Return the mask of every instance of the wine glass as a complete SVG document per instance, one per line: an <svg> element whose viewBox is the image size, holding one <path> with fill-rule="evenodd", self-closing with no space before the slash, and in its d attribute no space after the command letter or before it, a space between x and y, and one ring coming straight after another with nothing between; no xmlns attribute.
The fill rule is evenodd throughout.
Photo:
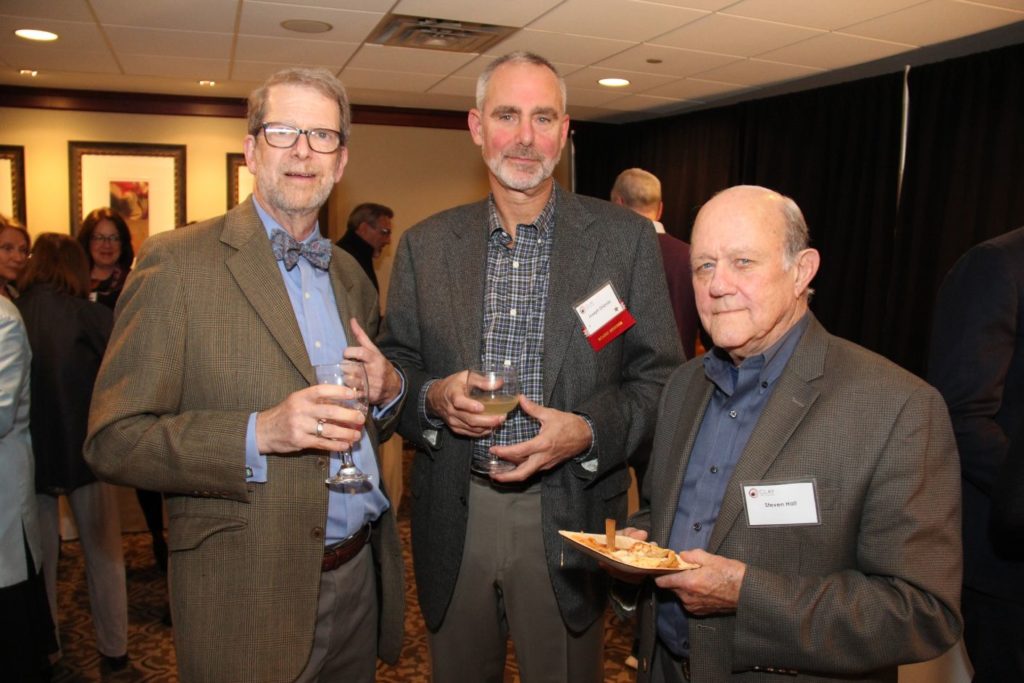
<svg viewBox="0 0 1024 683"><path fill-rule="evenodd" d="M515 368L510 365L486 363L470 370L467 378L468 396L484 405L484 415L501 415L509 413L518 405L519 385ZM487 457L474 456L471 467L472 472L488 475L513 470L517 465L489 453Z"/></svg>
<svg viewBox="0 0 1024 683"><path fill-rule="evenodd" d="M361 361L344 360L339 363L320 365L315 366L317 381L321 384L332 384L346 387L355 391L355 397L336 402L341 406L359 411L365 416L368 411L368 382L365 367ZM346 490L357 490L369 484L371 478L355 465L350 447L339 453L340 463L338 471L324 481L327 485L333 487L340 487Z"/></svg>

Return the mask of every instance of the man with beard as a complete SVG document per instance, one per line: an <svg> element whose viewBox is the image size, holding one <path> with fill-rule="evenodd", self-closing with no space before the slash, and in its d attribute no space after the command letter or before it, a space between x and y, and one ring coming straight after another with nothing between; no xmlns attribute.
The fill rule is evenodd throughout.
<svg viewBox="0 0 1024 683"><path fill-rule="evenodd" d="M522 681L593 683L603 680L602 644L606 581L592 561L563 548L558 529L599 531L608 517L622 519L626 511L627 459L651 433L658 394L667 375L682 360L656 239L648 220L611 203L565 192L551 177L567 138L565 84L549 61L528 53L512 53L489 64L477 81L477 106L468 113L469 130L488 168L491 193L484 201L439 213L406 232L396 252L381 348L406 374L410 398L400 414L399 432L418 449L413 464L413 545L419 600L428 627L434 682L501 682L508 636L514 641ZM484 363L516 368L520 381L519 405L506 416L489 415L467 393L467 369ZM501 473L488 462L492 454L512 469Z"/></svg>
<svg viewBox="0 0 1024 683"><path fill-rule="evenodd" d="M346 167L350 116L346 91L328 71L293 68L276 74L250 96L245 160L255 179L253 196L223 216L151 238L144 245L119 301L117 321L95 390L85 456L98 475L110 481L168 494L171 603L181 681L374 681L376 656L392 662L399 656L404 615L399 540L386 492L374 484L359 492L328 489L329 453L353 447L356 465L379 483L376 442L387 431L403 394L403 379L369 340L379 322L376 292L356 261L318 235L317 214ZM317 384L315 365L339 362L343 357L365 362L374 422L338 403L352 397L349 388Z"/></svg>

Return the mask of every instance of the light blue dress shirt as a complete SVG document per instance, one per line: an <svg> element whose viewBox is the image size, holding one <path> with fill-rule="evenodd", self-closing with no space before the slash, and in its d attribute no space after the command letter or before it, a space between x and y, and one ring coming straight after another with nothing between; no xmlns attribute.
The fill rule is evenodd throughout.
<svg viewBox="0 0 1024 683"><path fill-rule="evenodd" d="M340 362L348 342L338 312L329 272L315 268L303 257L292 270L288 271L280 260L278 264L311 364L316 365ZM360 441L353 445L352 452L355 464L370 477L373 485L367 492L353 493L330 490L325 546L344 539L358 531L365 524L375 520L389 508L389 502L379 487L380 474L367 431L363 430ZM246 449L247 480L251 482L266 482L268 475L267 457L257 451L255 433L256 413L252 413L248 421ZM269 236L274 229L284 229L253 199L255 208ZM374 416L378 417L396 404L397 400L382 408L374 408ZM304 242L319 238L319 231L316 227ZM338 458L332 456L330 466L332 473L338 465Z"/></svg>

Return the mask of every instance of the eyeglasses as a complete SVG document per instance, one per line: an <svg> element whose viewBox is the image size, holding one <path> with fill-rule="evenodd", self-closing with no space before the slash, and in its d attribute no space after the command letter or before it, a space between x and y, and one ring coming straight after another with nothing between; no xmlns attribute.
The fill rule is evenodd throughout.
<svg viewBox="0 0 1024 683"><path fill-rule="evenodd" d="M324 128L308 129L302 129L278 123L265 123L260 126L263 132L266 142L272 147L285 149L293 147L301 134L305 134L310 149L319 153L331 153L337 150L342 144L342 137L339 131Z"/></svg>
<svg viewBox="0 0 1024 683"><path fill-rule="evenodd" d="M103 235L93 234L90 238L90 242L95 243L100 243L117 244L121 242L121 239L119 235Z"/></svg>
<svg viewBox="0 0 1024 683"><path fill-rule="evenodd" d="M379 232L385 236L390 236L392 233L392 228L380 227L371 222L369 222L370 227Z"/></svg>

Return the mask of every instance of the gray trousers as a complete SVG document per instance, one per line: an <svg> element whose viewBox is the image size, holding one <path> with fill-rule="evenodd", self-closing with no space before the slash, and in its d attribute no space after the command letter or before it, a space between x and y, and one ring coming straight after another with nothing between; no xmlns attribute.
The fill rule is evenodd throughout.
<svg viewBox="0 0 1024 683"><path fill-rule="evenodd" d="M294 683L373 683L376 674L378 610L376 580L374 571L371 546L368 542L353 559L332 571L321 573L317 620L310 660Z"/></svg>
<svg viewBox="0 0 1024 683"><path fill-rule="evenodd" d="M428 634L434 683L502 683L508 638L511 634L522 683L600 683L603 679L603 619L599 619L585 631L579 634L568 631L562 619L553 590L544 551L541 523L541 497L539 485L525 491L500 490L475 477L470 485L468 529L462 561L453 596L439 631Z"/></svg>
<svg viewBox="0 0 1024 683"><path fill-rule="evenodd" d="M107 483L95 482L74 490L67 497L78 531L86 566L86 575L92 620L96 631L97 647L101 654L114 657L127 654L127 595L120 520L115 489ZM58 497L45 494L37 494L38 513L43 553L43 569L51 612L59 636L59 626L57 604L57 566L59 550L59 518Z"/></svg>

